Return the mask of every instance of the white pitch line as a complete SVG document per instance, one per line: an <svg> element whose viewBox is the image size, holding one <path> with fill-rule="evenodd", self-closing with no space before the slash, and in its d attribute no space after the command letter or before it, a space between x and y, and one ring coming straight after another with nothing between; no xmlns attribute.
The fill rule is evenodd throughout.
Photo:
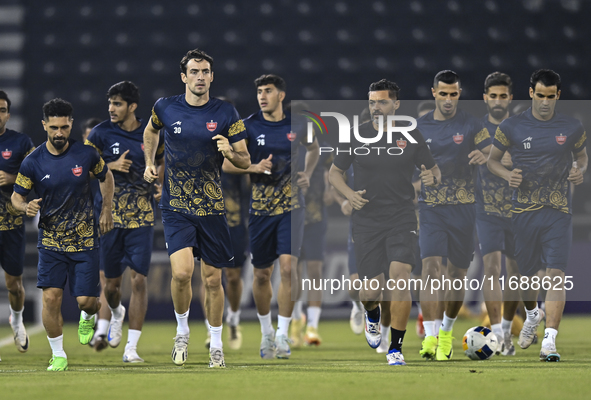
<svg viewBox="0 0 591 400"><path fill-rule="evenodd" d="M30 336L37 334L45 330L42 324L38 324L31 327L27 328L27 334ZM14 345L14 340L13 336L9 336L0 340L0 348L10 345Z"/></svg>

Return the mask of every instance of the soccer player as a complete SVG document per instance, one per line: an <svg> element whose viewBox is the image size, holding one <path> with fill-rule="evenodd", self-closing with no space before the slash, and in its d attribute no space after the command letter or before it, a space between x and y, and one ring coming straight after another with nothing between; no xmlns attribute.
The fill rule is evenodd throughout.
<svg viewBox="0 0 591 400"><path fill-rule="evenodd" d="M25 229L22 216L15 210L10 200L13 192L13 188L20 165L26 156L35 149L32 140L25 134L6 128L7 123L10 118L10 110L11 102L5 91L0 91L0 148L2 157L0 159L0 264L4 270L6 286L8 293L10 308L10 323L14 336L14 342L18 351L22 353L27 352L29 345L29 339L23 323L23 315L25 296L25 292L22 279L25 251Z"/></svg>
<svg viewBox="0 0 591 400"><path fill-rule="evenodd" d="M147 279L151 258L154 229L154 211L155 205L153 185L142 179L145 168L143 145L143 134L147 122L135 117L140 98L139 90L133 82L123 81L110 87L107 93L109 119L94 127L85 144L95 147L113 173L115 184L115 192L113 200L113 209L114 229L101 237L100 262L106 281L104 293L112 315L108 327L99 319L96 335L103 341L106 334L110 347L117 347L122 340L122 326L126 312L125 308L121 303L121 292L122 276L128 265L131 270L131 290L128 338L123 357L124 362L144 362L137 353L137 347L148 304ZM157 165L163 165L164 145L161 139L156 154Z"/></svg>
<svg viewBox="0 0 591 400"><path fill-rule="evenodd" d="M113 218L111 212L114 186L112 174L96 150L69 138L73 121L71 104L58 98L43 104L43 125L49 139L29 155L22 163L15 183L11 202L17 210L32 218L40 211L38 248L39 257L37 286L43 289L43 322L53 354L47 371L62 371L68 368L67 356L63 348L63 343L61 306L65 284L68 280L70 292L76 299L81 312L78 333L80 344L87 344L93 338L96 315L101 306L98 297L100 293L97 240L98 236L89 181L94 177L98 178L103 199L103 205L99 221L100 231L103 235L113 228ZM33 188L40 197L27 203L27 196Z"/></svg>
<svg viewBox="0 0 591 400"><path fill-rule="evenodd" d="M221 188L221 167L224 157L238 168L249 168L250 158L244 140L246 136L244 124L234 107L227 102L211 97L209 91L213 78L213 58L201 50L195 49L187 52L180 62L181 79L185 86L185 94L159 99L153 107L151 121L145 128L144 138L146 169L143 177L150 183L159 178L154 163L159 137L158 131L165 128L165 183L160 204L168 253L171 261L172 273L171 289L177 323L177 332L171 358L175 364L182 365L186 362L190 330L188 324L189 308L192 297L191 279L194 269L194 254L201 258L201 274L205 288L205 313L209 323L211 336L209 366L213 368L225 368L222 344L222 324L224 305L224 291L222 285L222 268L234 266L234 256L225 213L225 206Z"/></svg>
<svg viewBox="0 0 591 400"><path fill-rule="evenodd" d="M581 185L588 163L586 148L586 133L580 121L568 116L555 112L556 103L560 97L561 79L556 72L543 68L531 74L529 94L532 99L531 108L502 122L496 131L488 166L493 173L507 181L514 190L513 196L512 225L515 236L515 254L520 274L524 277L529 277L527 288L520 284L521 295L526 309L527 317L520 334L518 343L521 348L527 348L531 345L540 322L546 318L545 335L541 345L540 361L560 361L560 355L557 351L555 342L565 303L564 278L572 240L572 213L570 183ZM536 280L532 278L542 266L546 266L546 274L552 284L546 295L546 311L537 308L537 290L531 288ZM508 149L511 154L513 169L509 171L501 163L503 155Z"/></svg>
<svg viewBox="0 0 591 400"><path fill-rule="evenodd" d="M487 281L483 289L485 301L492 329L502 345L501 351L502 355L515 355L515 350L511 338L511 326L518 304L517 298L510 298L509 278L518 274L515 258L514 238L511 226L512 190L505 180L491 173L486 165L480 165L478 169L478 175L476 183L476 227L484 265L484 275ZM513 97L512 88L513 84L511 78L506 74L499 72L494 72L486 77L483 98L489 112L483 117L483 123L489 135L482 143L492 144L494 133L501 122L509 117L509 107ZM505 255L507 274L506 295L509 299L502 303L503 295L499 281L501 270L502 253ZM510 164L510 156L506 161ZM503 310L501 315L501 308L503 303ZM492 281L487 280L492 276Z"/></svg>
<svg viewBox="0 0 591 400"><path fill-rule="evenodd" d="M286 359L291 355L288 334L294 302L292 298L292 267L296 271L302 240L304 221L302 189L309 187L309 181L319 157L319 149L316 139L310 144L305 142L305 122L299 118L292 118L291 113L283 111L283 101L286 95L286 83L281 77L274 75L263 75L255 80L260 111L250 116L244 121L247 129L247 141L253 164L246 170L235 169L228 162L224 162L224 171L231 173L250 173L252 189L249 223L249 233L252 262L254 267L253 294L261 327L262 335L260 354L263 359L279 358ZM270 308L272 295L271 277L274 261L279 258L281 280L277 297L279 309L277 333L273 330ZM307 150L304 170L293 174L298 177L292 181L292 166L296 164L297 159L292 163L292 142L297 141L305 145Z"/></svg>
<svg viewBox="0 0 591 400"><path fill-rule="evenodd" d="M461 92L460 79L455 72L448 70L438 72L434 78L432 91L437 107L417 120L418 128L423 135L437 164L441 170L441 185L435 188L423 186L419 200L420 246L422 265L423 288L420 294L421 305L424 321L425 335L420 352L421 356L428 359L447 360L451 359L453 354L452 341L452 328L463 302L464 288L456 290L451 286L445 286L445 308L441 328L437 331L435 327L439 292L431 291L433 279L439 279L442 271L442 257L447 257L446 278L463 280L473 257L475 216L474 211L474 165L486 164L486 155L491 146L484 142L488 134L480 121L457 107Z"/></svg>
<svg viewBox="0 0 591 400"><path fill-rule="evenodd" d="M330 183L352 204L353 235L359 278L380 281L380 287L384 288L384 279L406 282L405 289L395 288L391 294L391 341L387 357L388 365L406 365L401 350L412 303L408 281L415 261L415 251L417 244L416 228L417 223L413 202L415 191L411 180L416 167L422 170L421 179L426 186L436 185L440 177L440 172L420 132L415 130L409 133L417 143L413 143L401 135L393 138L397 143L387 143L385 135L371 146L385 148L396 147L403 150L400 154L383 151L360 156L342 151L336 155L329 174ZM384 79L369 86L369 106L372 119L370 123L359 125L359 132L362 137L376 137L379 128L387 132L388 123L387 116L394 115L400 105L398 85ZM372 348L377 348L381 342L379 301L383 290L373 290L366 284L359 294L365 308L365 332L368 343ZM355 178L353 190L346 184L343 173L353 164ZM363 145L355 139L350 145L356 148Z"/></svg>

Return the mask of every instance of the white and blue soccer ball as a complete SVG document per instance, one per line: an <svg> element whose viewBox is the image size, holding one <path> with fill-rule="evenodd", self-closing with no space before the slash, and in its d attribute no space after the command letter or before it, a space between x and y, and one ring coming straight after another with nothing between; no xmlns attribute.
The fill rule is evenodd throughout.
<svg viewBox="0 0 591 400"><path fill-rule="evenodd" d="M467 357L473 360L487 360L494 356L498 349L500 349L500 344L498 338L488 327L478 326L469 329L465 334L463 338L463 348Z"/></svg>

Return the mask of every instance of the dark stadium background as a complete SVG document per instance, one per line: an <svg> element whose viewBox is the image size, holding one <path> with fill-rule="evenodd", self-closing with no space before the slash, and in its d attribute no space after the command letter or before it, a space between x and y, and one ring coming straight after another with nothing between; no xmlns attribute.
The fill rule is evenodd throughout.
<svg viewBox="0 0 591 400"><path fill-rule="evenodd" d="M183 93L184 87L179 78L179 60L187 50L198 47L213 55L215 78L210 92L215 96L228 96L244 118L257 110L253 79L264 73L275 73L284 77L288 85L288 99L319 100L359 100L365 98L369 83L384 78L396 81L402 88L402 99L416 100L429 99L432 79L438 70L452 69L459 73L463 85L462 99L481 100L485 75L497 70L507 73L513 78L515 99L527 99L530 72L539 68L551 68L562 74L562 100L588 100L591 93L590 56L591 2L582 0L413 0L389 1L318 0L192 1L180 0L112 1L3 0L0 9L0 88L7 91L13 102L9 127L26 132L38 146L46 137L40 123L42 103L52 98L61 97L73 103L75 114L73 137L79 138L81 122L90 117L107 118L106 90L120 80L133 80L143 93L138 115L148 119L152 104L160 97ZM586 183L577 188L574 204L574 235L576 258L589 263L591 235L591 186L587 175ZM151 277L149 318L172 318L171 298L157 291L166 289L170 275L165 271L166 257L158 257L161 266ZM27 280L34 287L36 255L34 227L28 225ZM161 233L157 233L156 246L162 254L164 245ZM589 305L569 304L571 310L589 310ZM77 310L70 304L69 318L77 318Z"/></svg>

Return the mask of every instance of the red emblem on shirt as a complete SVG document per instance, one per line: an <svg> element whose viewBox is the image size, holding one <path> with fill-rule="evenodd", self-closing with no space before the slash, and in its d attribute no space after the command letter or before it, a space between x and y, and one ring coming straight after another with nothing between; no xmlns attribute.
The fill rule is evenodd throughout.
<svg viewBox="0 0 591 400"><path fill-rule="evenodd" d="M78 177L79 176L82 174L83 168L81 166L77 166L74 168L72 168L72 171L74 175Z"/></svg>
<svg viewBox="0 0 591 400"><path fill-rule="evenodd" d="M10 159L11 155L12 155L12 151L8 150L4 151L2 151L2 157L7 160Z"/></svg>
<svg viewBox="0 0 591 400"><path fill-rule="evenodd" d="M292 132L290 132L286 134L288 139L288 140L293 142L296 139L297 135L296 133L291 131Z"/></svg>
<svg viewBox="0 0 591 400"><path fill-rule="evenodd" d="M567 136L566 136L561 133L560 135L555 137L556 138L556 142L560 145L562 145L566 142L567 138Z"/></svg>
<svg viewBox="0 0 591 400"><path fill-rule="evenodd" d="M216 130L217 126L217 122L214 122L212 119L211 121L206 123L206 125L207 129L211 132L214 132Z"/></svg>
<svg viewBox="0 0 591 400"><path fill-rule="evenodd" d="M454 135L453 138L454 142L457 144L461 144L463 141L464 135L457 133L459 134Z"/></svg>
<svg viewBox="0 0 591 400"><path fill-rule="evenodd" d="M397 147L401 148L399 149L404 149L407 145L407 141L401 139L396 141Z"/></svg>
<svg viewBox="0 0 591 400"><path fill-rule="evenodd" d="M144 151L144 145L142 142L141 146L141 150Z"/></svg>

